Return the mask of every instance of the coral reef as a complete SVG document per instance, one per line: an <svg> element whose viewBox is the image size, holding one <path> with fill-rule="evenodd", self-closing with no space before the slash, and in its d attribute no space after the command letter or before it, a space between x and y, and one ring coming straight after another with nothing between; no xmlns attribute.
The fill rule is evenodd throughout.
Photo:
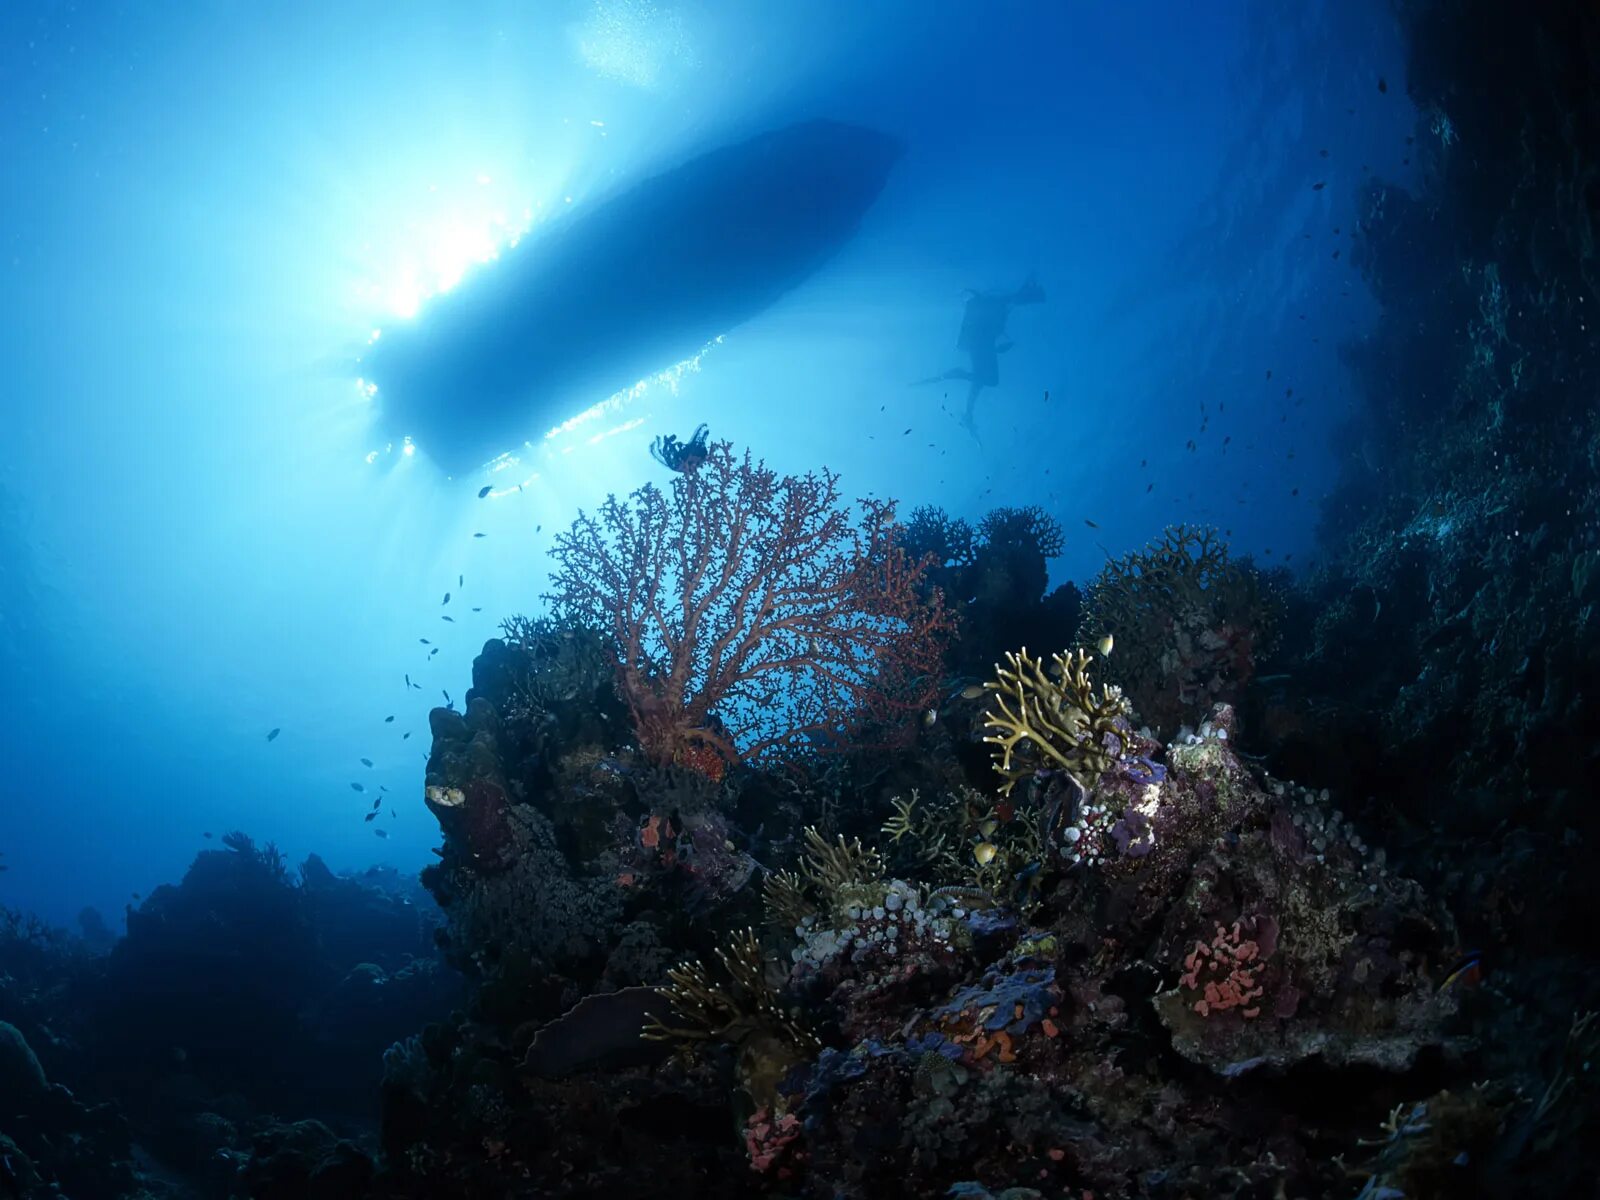
<svg viewBox="0 0 1600 1200"><path fill-rule="evenodd" d="M1222 704L1168 745L1133 729L1118 691L1095 682L1092 659L1080 650L1046 665L1019 651L979 690L991 707L945 734L985 748L981 778L967 778L968 755L945 749L925 791L843 779L828 833L814 825L767 846L761 884L765 934L740 923L755 901L744 823L777 822L790 794L757 769L717 781L636 761L625 741L595 752L559 779L514 765L519 722L498 718L513 691L499 679L469 695L466 717L439 721L428 787L468 793L471 776L494 781L490 849L454 806L435 803L446 842L428 880L449 916L448 941L477 983L470 1020L395 1046L388 1059L385 1186L393 1195L449 1186L470 1194L509 1174L552 1196L623 1187L617 1139L650 1179L637 1194L663 1194L693 1143L708 1194L935 1195L962 1186L1119 1194L1132 1179L1203 1191L1265 1189L1324 1195L1346 1176L1304 1129L1311 1098L1261 1111L1258 1090L1297 1071L1378 1071L1401 1087L1459 1050L1448 1030L1459 998L1438 986L1458 943L1450 917L1411 881L1396 875L1320 792L1264 776L1239 756L1239 717ZM700 944L721 928L713 953L668 965L666 947ZM600 823L571 811L569 787L612 816ZM664 1107L704 1122L689 1144ZM634 972L618 972L616 958L645 948L651 957Z"/></svg>
<svg viewBox="0 0 1600 1200"><path fill-rule="evenodd" d="M923 568L898 545L893 505L863 499L860 521L852 526L833 474L782 477L719 441L699 467L672 480L670 496L647 484L625 503L611 496L594 516L584 514L555 541L551 600L561 617L605 632L616 646L617 690L629 707L641 748L657 764L688 763L714 777L735 761L759 761L898 721L927 706L951 621L937 593L922 593Z"/></svg>
<svg viewBox="0 0 1600 1200"><path fill-rule="evenodd" d="M1140 718L1160 734L1171 736L1181 725L1195 723L1213 702L1235 702L1255 672L1256 665L1275 645L1279 620L1276 586L1245 561L1233 560L1216 529L1178 526L1167 529L1160 540L1108 563L1088 589L1082 637L1089 642L1114 637L1113 672Z"/></svg>
<svg viewBox="0 0 1600 1200"><path fill-rule="evenodd" d="M898 535L910 558L928 561L927 581L955 604L958 635L950 650L949 671L958 677L981 677L1002 654L1020 645L1061 646L1071 644L1077 633L1082 602L1080 590L1071 581L1049 589L1049 561L1061 554L1066 537L1058 521L1038 507L998 508L986 514L976 527L931 505L915 508Z"/></svg>
<svg viewBox="0 0 1600 1200"><path fill-rule="evenodd" d="M436 709L422 798L442 839L423 881L439 912L426 920L389 880L339 878L313 858L294 876L278 851L235 835L129 914L128 936L105 954L0 910L0 1194L175 1195L141 1165L153 1154L201 1194L411 1200L439 1196L1178 1198L1557 1196L1592 1193L1597 1089L1594 748L1600 541L1595 362L1582 337L1596 293L1596 15L1577 6L1403 3L1426 195L1370 183L1354 258L1393 320L1347 355L1373 406L1347 433L1347 469L1326 506L1323 566L1299 585L1258 573L1208 530L1182 527L1105 567L1079 630L1077 589L1044 593L1064 531L1039 509L1000 509L973 525L928 507L901 526L882 502L849 520L831 474L784 479L722 443L670 483L584 517L558 542L555 617L511 620L477 658L463 711ZM370 1145L344 1111L377 1086L382 1123ZM332 1073L350 1086L319 1097L314 1120L275 1118Z"/></svg>

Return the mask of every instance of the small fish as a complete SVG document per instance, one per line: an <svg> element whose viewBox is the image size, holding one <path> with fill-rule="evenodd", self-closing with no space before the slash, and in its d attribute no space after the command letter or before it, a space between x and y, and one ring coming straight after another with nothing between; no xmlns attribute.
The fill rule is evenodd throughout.
<svg viewBox="0 0 1600 1200"><path fill-rule="evenodd" d="M446 622L454 623L454 618L448 615L443 615L441 619Z"/></svg>
<svg viewBox="0 0 1600 1200"><path fill-rule="evenodd" d="M1093 520L1085 518L1083 523L1090 528L1097 529L1101 528Z"/></svg>
<svg viewBox="0 0 1600 1200"><path fill-rule="evenodd" d="M365 788L363 784L359 782L351 782L350 785L351 789L357 792L365 792Z"/></svg>
<svg viewBox="0 0 1600 1200"><path fill-rule="evenodd" d="M969 700L979 698L988 690L985 684L978 683L970 685L962 689L960 694L962 698Z"/></svg>
<svg viewBox="0 0 1600 1200"><path fill-rule="evenodd" d="M421 690L421 685L416 683L411 683L411 687L415 690Z"/></svg>
<svg viewBox="0 0 1600 1200"><path fill-rule="evenodd" d="M1326 185L1325 181L1318 181L1312 185L1312 191L1319 191L1324 189Z"/></svg>
<svg viewBox="0 0 1600 1200"><path fill-rule="evenodd" d="M412 734L409 731L403 734L402 740L408 740Z"/></svg>
<svg viewBox="0 0 1600 1200"><path fill-rule="evenodd" d="M419 639L420 644L426 645L430 645L432 644L430 640L424 637Z"/></svg>
<svg viewBox="0 0 1600 1200"><path fill-rule="evenodd" d="M474 607L470 610L475 613L478 613L482 611L482 607Z"/></svg>
<svg viewBox="0 0 1600 1200"><path fill-rule="evenodd" d="M405 682L408 688L412 687L409 674L405 674Z"/></svg>
<svg viewBox="0 0 1600 1200"><path fill-rule="evenodd" d="M372 812L375 813L380 810L383 803L383 799L382 796L375 798L372 808Z"/></svg>
<svg viewBox="0 0 1600 1200"><path fill-rule="evenodd" d="M542 524L536 524L535 533L542 532Z"/></svg>
<svg viewBox="0 0 1600 1200"><path fill-rule="evenodd" d="M442 605L448 605L452 594L448 591L443 595Z"/></svg>
<svg viewBox="0 0 1600 1200"><path fill-rule="evenodd" d="M938 711L937 707L929 707L923 711L921 718L922 724L926 727L932 727L938 721Z"/></svg>
<svg viewBox="0 0 1600 1200"><path fill-rule="evenodd" d="M429 656L430 658L435 655L439 652L439 647L435 647L430 651ZM419 691L420 689L420 685L417 685Z"/></svg>
<svg viewBox="0 0 1600 1200"><path fill-rule="evenodd" d="M1380 77L1378 81L1378 91L1382 94L1386 94L1388 89L1387 83L1385 77Z"/></svg>
<svg viewBox="0 0 1600 1200"><path fill-rule="evenodd" d="M999 822L992 818L988 818L981 822L978 827L978 832L986 841L994 835L998 828Z"/></svg>
<svg viewBox="0 0 1600 1200"><path fill-rule="evenodd" d="M273 728L266 736L266 741L271 742L275 740L279 735L281 731L281 728Z"/></svg>
<svg viewBox="0 0 1600 1200"><path fill-rule="evenodd" d="M441 689L441 691L447 705L453 705L453 701L451 699L447 690Z"/></svg>
<svg viewBox="0 0 1600 1200"><path fill-rule="evenodd" d="M998 853L998 847L991 842L982 842L975 847L974 856L979 866L985 866L992 862Z"/></svg>
<svg viewBox="0 0 1600 1200"><path fill-rule="evenodd" d="M903 436L908 435L912 432L912 428L909 427L904 431Z"/></svg>
<svg viewBox="0 0 1600 1200"><path fill-rule="evenodd" d="M464 575L458 575L458 588L464 586Z"/></svg>
<svg viewBox="0 0 1600 1200"><path fill-rule="evenodd" d="M132 899L137 900L141 900L141 894L138 892L131 893Z"/></svg>
<svg viewBox="0 0 1600 1200"><path fill-rule="evenodd" d="M1484 975L1483 956L1481 952L1474 951L1464 955L1453 967L1438 989L1441 993L1453 986L1465 988L1475 986L1482 981Z"/></svg>
<svg viewBox="0 0 1600 1200"><path fill-rule="evenodd" d="M479 532L475 532L472 536L476 539L481 539L487 536L485 533Z"/></svg>
<svg viewBox="0 0 1600 1200"><path fill-rule="evenodd" d="M1097 648L1100 654L1104 657L1108 657L1114 648L1114 634L1108 633L1100 638L1097 643Z"/></svg>
<svg viewBox="0 0 1600 1200"><path fill-rule="evenodd" d="M1153 482L1147 485L1146 491L1148 495L1153 490Z"/></svg>
<svg viewBox="0 0 1600 1200"><path fill-rule="evenodd" d="M390 813L392 819L396 818L397 816L396 812L391 808Z"/></svg>
<svg viewBox="0 0 1600 1200"><path fill-rule="evenodd" d="M396 720L394 715L390 715L385 718L384 723L392 723Z"/></svg>
<svg viewBox="0 0 1600 1200"><path fill-rule="evenodd" d="M479 489L477 496L478 495L479 500L487 497L493 489L493 485L487 485Z"/></svg>
<svg viewBox="0 0 1600 1200"><path fill-rule="evenodd" d="M370 822L374 820L378 814L376 811L369 811L364 817L364 822Z"/></svg>
<svg viewBox="0 0 1600 1200"><path fill-rule="evenodd" d="M213 839L213 834L208 831L203 833L203 837L208 840Z"/></svg>
<svg viewBox="0 0 1600 1200"><path fill-rule="evenodd" d="M365 767L371 768L374 766L373 761L363 756L360 760Z"/></svg>
<svg viewBox="0 0 1600 1200"><path fill-rule="evenodd" d="M387 839L389 835L385 829L377 828L374 831L377 836L381 838Z"/></svg>
<svg viewBox="0 0 1600 1200"><path fill-rule="evenodd" d="M386 785L379 785L380 792L386 792L389 790Z"/></svg>

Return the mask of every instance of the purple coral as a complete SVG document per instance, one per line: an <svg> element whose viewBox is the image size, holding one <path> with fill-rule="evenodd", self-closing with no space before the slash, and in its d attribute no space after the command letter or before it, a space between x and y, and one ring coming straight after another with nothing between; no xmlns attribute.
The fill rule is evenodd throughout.
<svg viewBox="0 0 1600 1200"><path fill-rule="evenodd" d="M976 984L962 989L945 1005L934 1011L934 1017L956 1020L977 1014L986 1033L1002 1031L1012 1035L1023 1034L1046 1017L1057 996L1054 967L1005 972L991 970Z"/></svg>

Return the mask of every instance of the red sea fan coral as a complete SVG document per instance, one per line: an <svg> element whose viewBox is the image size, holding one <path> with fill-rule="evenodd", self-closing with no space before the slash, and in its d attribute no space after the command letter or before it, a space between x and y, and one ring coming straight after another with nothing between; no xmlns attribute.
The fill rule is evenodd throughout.
<svg viewBox="0 0 1600 1200"><path fill-rule="evenodd" d="M898 544L892 503L863 499L857 524L839 502L838 477L830 472L783 477L722 441L697 470L675 477L668 493L648 484L624 502L614 496L556 538L552 599L562 616L609 633L617 649L617 687L632 713L641 746L654 761L704 764L708 751L726 762L768 760L803 746L834 744L865 726L891 726L928 704L936 693L940 661L954 623L940 596L918 597L926 562L914 562Z"/></svg>

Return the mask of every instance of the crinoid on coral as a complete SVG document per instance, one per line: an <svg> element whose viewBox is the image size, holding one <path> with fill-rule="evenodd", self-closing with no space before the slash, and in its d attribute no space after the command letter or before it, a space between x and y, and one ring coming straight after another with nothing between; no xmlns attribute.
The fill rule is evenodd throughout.
<svg viewBox="0 0 1600 1200"><path fill-rule="evenodd" d="M1083 635L1086 641L1114 635L1116 650L1110 661L1111 671L1131 701L1138 718L1169 737L1183 724L1193 722L1214 702L1231 702L1254 674L1257 661L1276 644L1279 605L1271 585L1247 562L1232 559L1216 530L1182 525L1168 528L1159 540L1106 564L1088 592Z"/></svg>

